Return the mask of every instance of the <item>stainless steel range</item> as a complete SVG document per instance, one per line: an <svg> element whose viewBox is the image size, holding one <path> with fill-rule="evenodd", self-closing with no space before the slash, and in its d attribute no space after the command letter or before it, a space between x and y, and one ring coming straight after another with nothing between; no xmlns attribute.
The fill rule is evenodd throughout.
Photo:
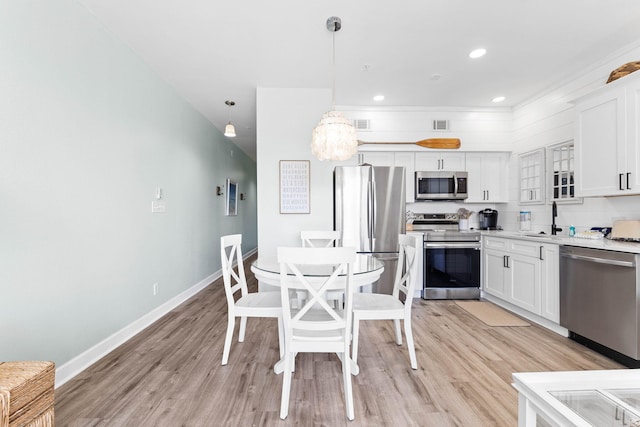
<svg viewBox="0 0 640 427"><path fill-rule="evenodd" d="M424 273L422 299L480 299L480 269L481 255L480 231L459 231L459 216L454 213L434 213L432 214L418 214L413 222L413 231L424 231Z"/></svg>

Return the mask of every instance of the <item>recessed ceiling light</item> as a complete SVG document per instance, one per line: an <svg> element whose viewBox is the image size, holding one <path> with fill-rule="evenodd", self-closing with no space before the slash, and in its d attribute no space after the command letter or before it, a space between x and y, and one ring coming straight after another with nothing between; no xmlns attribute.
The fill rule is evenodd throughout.
<svg viewBox="0 0 640 427"><path fill-rule="evenodd" d="M478 48L469 53L469 57L473 59L479 58L485 55L486 53L486 49L482 48Z"/></svg>
<svg viewBox="0 0 640 427"><path fill-rule="evenodd" d="M506 99L505 96L498 96L494 98L493 98L492 102L497 103L502 102Z"/></svg>
<svg viewBox="0 0 640 427"><path fill-rule="evenodd" d="M373 98L374 101L381 101L385 99L384 95L375 95Z"/></svg>

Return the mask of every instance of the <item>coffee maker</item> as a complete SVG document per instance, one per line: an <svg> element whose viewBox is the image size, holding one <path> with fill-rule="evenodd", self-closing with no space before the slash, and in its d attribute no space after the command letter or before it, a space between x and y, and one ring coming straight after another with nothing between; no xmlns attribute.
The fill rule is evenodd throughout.
<svg viewBox="0 0 640 427"><path fill-rule="evenodd" d="M496 230L498 226L498 211L493 209L488 208L478 212L478 221L480 230Z"/></svg>

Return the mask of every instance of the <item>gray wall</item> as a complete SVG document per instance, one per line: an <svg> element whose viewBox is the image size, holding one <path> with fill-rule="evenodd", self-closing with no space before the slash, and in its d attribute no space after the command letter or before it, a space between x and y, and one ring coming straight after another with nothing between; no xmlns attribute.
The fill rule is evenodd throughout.
<svg viewBox="0 0 640 427"><path fill-rule="evenodd" d="M220 270L219 238L222 234L243 233L245 253L257 247L256 190L256 163L230 142L77 2L68 0L4 1L0 1L0 360L53 360L60 366ZM215 187L224 185L226 178L236 179L249 200L239 202L239 216L224 216L224 197L215 196ZM150 208L158 187L162 188L168 212L153 215ZM160 293L155 297L151 288L157 281Z"/></svg>

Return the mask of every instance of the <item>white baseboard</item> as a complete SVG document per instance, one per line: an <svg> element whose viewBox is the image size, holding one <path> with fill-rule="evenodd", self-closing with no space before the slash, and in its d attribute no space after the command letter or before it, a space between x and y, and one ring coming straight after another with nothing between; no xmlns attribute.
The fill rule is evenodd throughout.
<svg viewBox="0 0 640 427"><path fill-rule="evenodd" d="M67 362L57 368L55 376L55 387L58 388L87 368L127 341L184 302L204 289L213 282L221 277L222 273L220 269L218 271L209 276L157 307L151 311ZM245 258L250 256L257 252L257 248L242 256Z"/></svg>

